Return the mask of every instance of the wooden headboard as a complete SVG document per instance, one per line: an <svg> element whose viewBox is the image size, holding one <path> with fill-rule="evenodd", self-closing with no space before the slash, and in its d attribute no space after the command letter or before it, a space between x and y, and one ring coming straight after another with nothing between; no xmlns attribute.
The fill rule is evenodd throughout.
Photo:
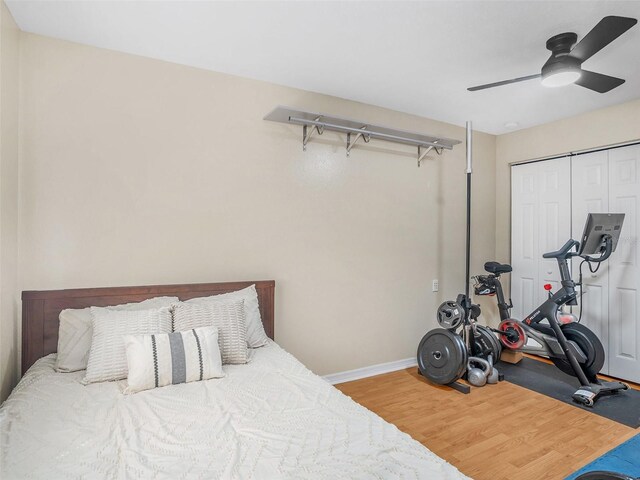
<svg viewBox="0 0 640 480"><path fill-rule="evenodd" d="M79 309L91 306L108 306L141 301L158 296L176 296L181 300L225 293L241 289L256 284L261 316L266 333L272 340L274 336L274 301L275 281L260 281L144 286L96 288L38 291L22 291L22 371L23 375L35 361L44 356L57 351L57 347L60 311L68 308Z"/></svg>

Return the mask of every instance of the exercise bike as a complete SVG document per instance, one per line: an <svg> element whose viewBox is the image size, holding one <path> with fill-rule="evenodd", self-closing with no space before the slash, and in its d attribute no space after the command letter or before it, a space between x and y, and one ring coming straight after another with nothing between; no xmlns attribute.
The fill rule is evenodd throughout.
<svg viewBox="0 0 640 480"><path fill-rule="evenodd" d="M572 396L575 401L591 408L600 396L628 389L627 385L618 381L600 381L597 376L605 361L604 349L598 337L584 325L578 322L563 323L558 319L563 305L573 306L577 305L576 283L570 278L569 259L580 256L593 273L615 250L625 214L589 214L581 243L570 238L558 251L543 254L543 258L557 260L561 279L561 287L554 293L549 290L549 298L522 321L510 318L511 300L506 303L499 275L513 271L510 265L496 262L487 262L484 269L490 274L478 276L475 292L480 295L496 295L501 320L498 329L491 329L499 334L503 346L509 349L548 357L564 373L577 377L581 386ZM527 344L531 337L538 345ZM548 324L542 324L542 320L547 320ZM592 264L597 265L594 271Z"/></svg>

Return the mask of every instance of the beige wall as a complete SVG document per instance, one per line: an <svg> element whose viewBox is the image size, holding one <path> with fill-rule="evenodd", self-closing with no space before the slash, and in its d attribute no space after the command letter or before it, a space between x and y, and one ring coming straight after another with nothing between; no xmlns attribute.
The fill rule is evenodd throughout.
<svg viewBox="0 0 640 480"><path fill-rule="evenodd" d="M19 294L17 284L18 189L18 117L19 43L20 33L4 2L0 1L0 402L5 399L16 381L18 370L18 308Z"/></svg>
<svg viewBox="0 0 640 480"><path fill-rule="evenodd" d="M350 158L345 158L344 139L330 132L312 140L305 154L301 148L301 128L261 120L278 103L407 129L464 139L463 128L341 99L23 33L22 42L20 241L20 288L33 289L260 279L277 280L276 340L320 375L414 356L420 337L435 324L435 310L441 301L456 294L463 287L465 216L464 143L417 168L414 149L380 142L354 148ZM494 253L495 171L495 136L475 134L474 271ZM441 292L431 293L431 279L440 278Z"/></svg>
<svg viewBox="0 0 640 480"><path fill-rule="evenodd" d="M640 99L630 102L531 128L498 136L496 140L496 255L498 261L510 261L510 164L517 162L623 143L640 139Z"/></svg>
<svg viewBox="0 0 640 480"><path fill-rule="evenodd" d="M455 296L464 284L464 144L417 167L412 148L377 142L357 146L346 159L343 138L331 133L314 137L305 154L300 147L301 128L261 120L277 103L462 139L463 128L345 100L23 33L21 39L19 289L35 289L274 278L277 282L276 340L318 373L325 374L413 356L421 335L434 325L434 311L442 300ZM640 100L501 136L475 134L472 273L479 272L486 259L509 260L509 163L627 141L640 138ZM11 287L17 218L5 196L15 199L17 164L4 162L7 139L16 138L3 118L18 107L4 101L18 74L5 82L7 58L15 68L18 59L5 55L5 46L17 44L15 26L3 30L2 69L2 272L1 322L3 389L13 384L18 355L17 290ZM440 278L441 292L431 293L431 279ZM495 313L490 302L482 302L487 317Z"/></svg>

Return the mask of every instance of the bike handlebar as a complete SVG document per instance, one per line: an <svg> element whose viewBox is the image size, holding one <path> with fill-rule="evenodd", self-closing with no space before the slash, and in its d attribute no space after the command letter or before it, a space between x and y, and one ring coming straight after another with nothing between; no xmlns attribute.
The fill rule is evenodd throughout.
<svg viewBox="0 0 640 480"><path fill-rule="evenodd" d="M566 259L576 255L575 253L570 251L575 247L581 245L576 240L570 239L557 251L550 252L543 254L543 258L547 258Z"/></svg>

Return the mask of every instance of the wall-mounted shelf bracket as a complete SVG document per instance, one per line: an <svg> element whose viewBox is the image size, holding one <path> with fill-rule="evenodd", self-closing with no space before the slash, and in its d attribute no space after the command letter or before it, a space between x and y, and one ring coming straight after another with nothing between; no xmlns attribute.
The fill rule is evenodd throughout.
<svg viewBox="0 0 640 480"><path fill-rule="evenodd" d="M324 131L324 127L318 125L312 126L309 129L306 123L303 127L303 151L306 151L306 147L308 142L313 134L314 130L317 131L318 135L322 135ZM321 117L317 117L314 121L319 122Z"/></svg>
<svg viewBox="0 0 640 480"><path fill-rule="evenodd" d="M346 155L349 156L352 149L361 138L368 144L372 138L390 142L414 146L418 148L418 167L422 163L430 152L435 151L439 156L446 149L450 150L461 142L457 140L394 129L317 113L307 112L280 106L264 117L265 120L299 125L303 126L303 149L304 151L314 131L321 136L325 130L333 131L347 134Z"/></svg>
<svg viewBox="0 0 640 480"><path fill-rule="evenodd" d="M418 167L420 167L423 160L425 160L427 156L432 150L434 151L439 155L441 155L443 151L443 148L439 148L433 145L428 146L426 150L423 153L421 150L422 148L419 144L418 149L418 154L417 163Z"/></svg>
<svg viewBox="0 0 640 480"><path fill-rule="evenodd" d="M366 134L361 132L356 134L356 136L352 143L351 138L352 133L348 131L347 135L346 156L348 157L350 156L350 152L352 148L361 137L365 142L365 143L369 143L371 138L370 134ZM363 126L360 130L366 131L367 126Z"/></svg>

